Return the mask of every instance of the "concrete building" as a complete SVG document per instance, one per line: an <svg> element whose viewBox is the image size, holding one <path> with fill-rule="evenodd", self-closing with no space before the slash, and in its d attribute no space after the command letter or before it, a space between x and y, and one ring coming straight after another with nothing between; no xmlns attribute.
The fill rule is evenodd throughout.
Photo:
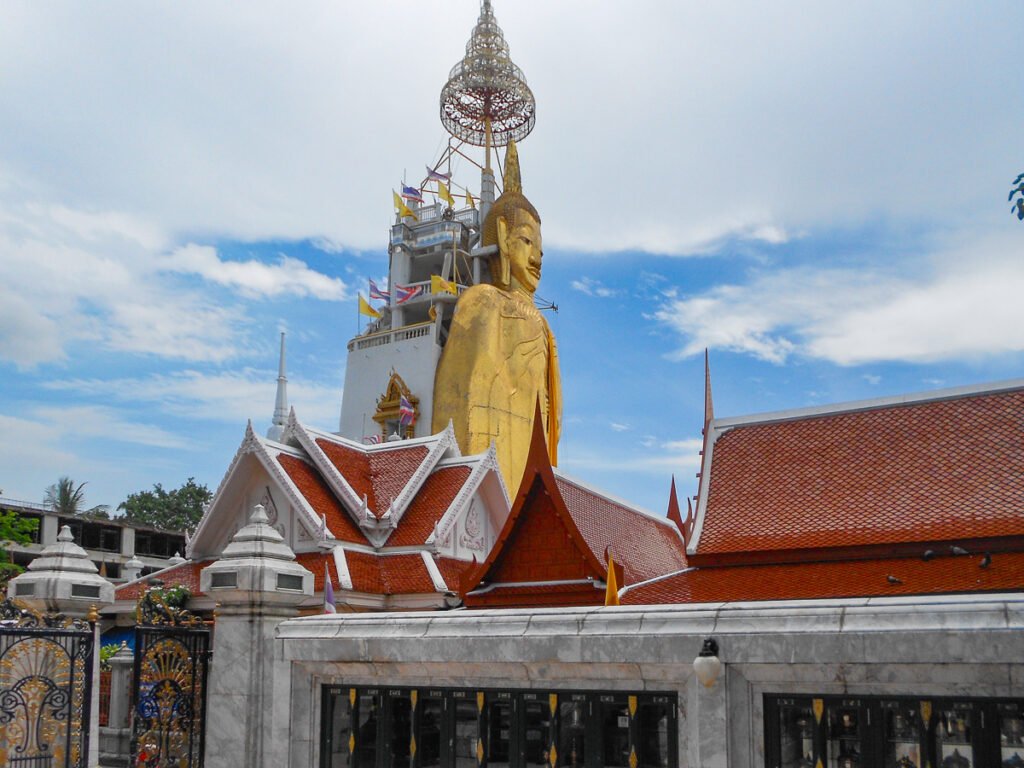
<svg viewBox="0 0 1024 768"><path fill-rule="evenodd" d="M5 546L16 564L26 566L47 547L55 543L61 527L68 526L75 541L81 545L95 565L105 573L106 577L115 582L126 581L164 569L185 552L186 544L184 532L165 531L132 523L121 518L105 519L82 516L62 516L43 504L4 498L0 498L0 508L13 511L23 518L37 520L39 524L33 541L28 544L9 543Z"/></svg>

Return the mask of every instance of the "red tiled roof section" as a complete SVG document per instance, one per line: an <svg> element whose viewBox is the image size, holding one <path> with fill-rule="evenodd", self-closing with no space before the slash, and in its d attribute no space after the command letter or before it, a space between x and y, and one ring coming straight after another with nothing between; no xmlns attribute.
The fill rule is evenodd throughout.
<svg viewBox="0 0 1024 768"><path fill-rule="evenodd" d="M213 560L198 562L187 562L120 587L115 590L115 600L137 600L151 585L146 580L153 577L160 579L165 587L184 585L194 597L204 594L200 591L200 573L207 566L213 562Z"/></svg>
<svg viewBox="0 0 1024 768"><path fill-rule="evenodd" d="M592 583L567 583L563 584L516 586L497 585L491 589L466 596L467 607L476 608L553 607L604 605L605 593L603 588L597 590Z"/></svg>
<svg viewBox="0 0 1024 768"><path fill-rule="evenodd" d="M597 563L592 563L571 529L571 523L558 513L552 499L546 494L538 492L532 496L532 503L519 514L507 539L499 545L503 548L484 578L491 583L510 583L600 579L604 577L602 556L597 558Z"/></svg>
<svg viewBox="0 0 1024 768"><path fill-rule="evenodd" d="M424 543L433 530L435 524L440 520L468 479L471 473L471 468L467 466L455 466L437 469L428 477L410 504L396 529L387 541L388 546L419 545Z"/></svg>
<svg viewBox="0 0 1024 768"><path fill-rule="evenodd" d="M433 593L437 591L420 554L378 556L365 553L346 551L345 555L352 581L354 591L388 595Z"/></svg>
<svg viewBox="0 0 1024 768"><path fill-rule="evenodd" d="M314 592L321 592L324 588L324 564L326 563L329 570L334 590L340 589L340 582L332 552L308 552L296 554L296 561L312 573L314 577Z"/></svg>
<svg viewBox="0 0 1024 768"><path fill-rule="evenodd" d="M429 452L427 447L421 445L374 451L362 451L322 438L317 438L315 442L352 487L360 499L366 496L369 509L378 517L386 512L392 500L399 495Z"/></svg>
<svg viewBox="0 0 1024 768"><path fill-rule="evenodd" d="M621 602L628 605L862 597L1008 591L1024 591L1024 552L994 553L988 568L980 568L981 555L938 558L930 561L917 558L897 558L869 560L697 568L626 591Z"/></svg>
<svg viewBox="0 0 1024 768"><path fill-rule="evenodd" d="M648 516L608 499L561 476L555 476L559 491L573 520L594 556L603 563L605 558L605 548L610 545L616 562L623 565L626 585L676 571L687 566L683 542L676 529L670 525L662 524Z"/></svg>
<svg viewBox="0 0 1024 768"><path fill-rule="evenodd" d="M1024 534L1024 391L1011 391L732 428L719 437L713 449L708 502L697 550L698 554L851 546L992 537Z"/></svg>
<svg viewBox="0 0 1024 768"><path fill-rule="evenodd" d="M462 574L471 568L477 567L470 561L466 561L449 558L440 558L435 558L435 562L446 584L451 591L458 591L460 586L460 579Z"/></svg>
<svg viewBox="0 0 1024 768"><path fill-rule="evenodd" d="M311 464L301 459L284 454L278 454L276 459L317 515L325 515L329 530L340 540L355 543L368 543L366 537L356 525L320 475Z"/></svg>

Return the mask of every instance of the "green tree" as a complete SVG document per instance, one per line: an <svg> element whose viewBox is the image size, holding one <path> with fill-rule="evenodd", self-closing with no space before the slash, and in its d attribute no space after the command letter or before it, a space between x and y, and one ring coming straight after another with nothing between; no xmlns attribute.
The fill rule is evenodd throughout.
<svg viewBox="0 0 1024 768"><path fill-rule="evenodd" d="M1008 197L1008 201L1013 201L1015 206L1011 208L1011 213L1016 213L1019 220L1024 220L1024 172L1016 177ZM1018 198L1014 200L1015 195Z"/></svg>
<svg viewBox="0 0 1024 768"><path fill-rule="evenodd" d="M181 530L192 529L202 517L204 504L208 503L212 497L211 491L205 485L197 484L191 476L179 489L165 490L160 483L155 484L152 491L147 490L131 494L117 508L125 512L125 518L130 521L166 530Z"/></svg>
<svg viewBox="0 0 1024 768"><path fill-rule="evenodd" d="M16 512L12 510L0 509L0 547L0 557L5 562L0 562L0 590L6 593L6 586L8 581L24 571L23 567L7 561L9 557L5 547L10 543L27 544L31 542L39 524L39 520L32 518L23 518Z"/></svg>

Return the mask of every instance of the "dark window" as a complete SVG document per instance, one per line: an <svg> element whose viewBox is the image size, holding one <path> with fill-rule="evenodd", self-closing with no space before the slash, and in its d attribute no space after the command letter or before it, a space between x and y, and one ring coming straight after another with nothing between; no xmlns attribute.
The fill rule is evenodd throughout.
<svg viewBox="0 0 1024 768"><path fill-rule="evenodd" d="M658 768L676 768L678 752L676 694L630 694L501 690L483 692L467 689L356 688L324 686L321 726L321 768L545 768L552 765L591 768L612 765Z"/></svg>
<svg viewBox="0 0 1024 768"><path fill-rule="evenodd" d="M552 703L548 694L532 693L521 693L523 732L520 742L523 748L523 761L526 768L542 768L549 765L550 751L552 740L552 709L558 705Z"/></svg>
<svg viewBox="0 0 1024 768"><path fill-rule="evenodd" d="M1020 714L1023 703L1018 701L861 697L854 699L839 697L791 697L765 695L765 742L768 766L783 768L806 768L820 764L829 768L866 768L871 765L886 768L922 768L928 764L937 768L980 768L984 766L1009 766L1024 765L1024 719Z"/></svg>
<svg viewBox="0 0 1024 768"><path fill-rule="evenodd" d="M777 725L779 736L779 768L803 768L814 765L815 757L814 734L814 717L810 702L797 703L789 700L780 700L777 710Z"/></svg>
<svg viewBox="0 0 1024 768"><path fill-rule="evenodd" d="M406 690L389 691L390 715L389 719L390 727L387 734L389 743L390 763L391 768L410 768L411 764L412 726L412 718L413 710L410 691Z"/></svg>
<svg viewBox="0 0 1024 768"><path fill-rule="evenodd" d="M454 716L454 761L456 768L475 768L477 764L477 748L480 738L479 710L475 694L464 692L457 692L453 702Z"/></svg>
<svg viewBox="0 0 1024 768"><path fill-rule="evenodd" d="M629 731L630 719L628 702L624 696L602 695L600 699L600 719L602 740L601 751L602 760L601 764L607 768L628 768L630 752L630 735Z"/></svg>
<svg viewBox="0 0 1024 768"><path fill-rule="evenodd" d="M559 704L559 730L558 745L556 757L558 765L570 767L583 766L587 755L586 742L588 703L584 694L576 694L563 697Z"/></svg>
<svg viewBox="0 0 1024 768"><path fill-rule="evenodd" d="M104 525L100 523L72 518L59 518L59 526L68 525L76 543L87 549L114 552L120 552L121 544L121 527Z"/></svg>
<svg viewBox="0 0 1024 768"><path fill-rule="evenodd" d="M138 555L166 558L173 557L175 553L182 554L185 550L184 540L183 536L157 532L136 530L135 551Z"/></svg>
<svg viewBox="0 0 1024 768"><path fill-rule="evenodd" d="M673 726L673 709L668 697L656 697L653 701L641 704L639 708L639 733L638 740L639 746L638 755L640 768L668 768L671 760L670 753L674 746L676 738Z"/></svg>
<svg viewBox="0 0 1024 768"><path fill-rule="evenodd" d="M511 694L507 692L501 692L488 697L485 709L486 732L485 751L486 764L492 768L507 768L509 762L512 721L512 703Z"/></svg>
<svg viewBox="0 0 1024 768"><path fill-rule="evenodd" d="M355 695L355 689L341 688L325 688L323 700L322 743L322 754L321 765L325 768L350 768L350 739L352 735L352 708L351 703Z"/></svg>
<svg viewBox="0 0 1024 768"><path fill-rule="evenodd" d="M418 711L416 720L415 733L417 748L418 768L433 768L441 766L445 701L439 691L437 695L421 696L418 701Z"/></svg>
<svg viewBox="0 0 1024 768"><path fill-rule="evenodd" d="M381 696L374 689L358 695L355 717L355 760L354 764L356 768L374 768L377 764L377 743L381 713Z"/></svg>

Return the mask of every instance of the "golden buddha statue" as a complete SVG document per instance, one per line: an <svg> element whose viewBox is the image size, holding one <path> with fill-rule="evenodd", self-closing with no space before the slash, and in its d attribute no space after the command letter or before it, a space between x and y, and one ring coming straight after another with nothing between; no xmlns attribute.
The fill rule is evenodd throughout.
<svg viewBox="0 0 1024 768"><path fill-rule="evenodd" d="M503 194L494 202L483 224L482 245L497 245L497 253L490 262L492 283L471 286L458 300L446 344L435 377L432 431L442 431L451 419L460 448L467 454L485 452L494 441L503 478L511 496L518 491L529 449L534 415L539 401L551 463L556 466L561 414L560 376L555 340L546 321L534 305L533 297L539 282L543 255L539 213L523 194L516 144L510 143L507 150Z"/></svg>

